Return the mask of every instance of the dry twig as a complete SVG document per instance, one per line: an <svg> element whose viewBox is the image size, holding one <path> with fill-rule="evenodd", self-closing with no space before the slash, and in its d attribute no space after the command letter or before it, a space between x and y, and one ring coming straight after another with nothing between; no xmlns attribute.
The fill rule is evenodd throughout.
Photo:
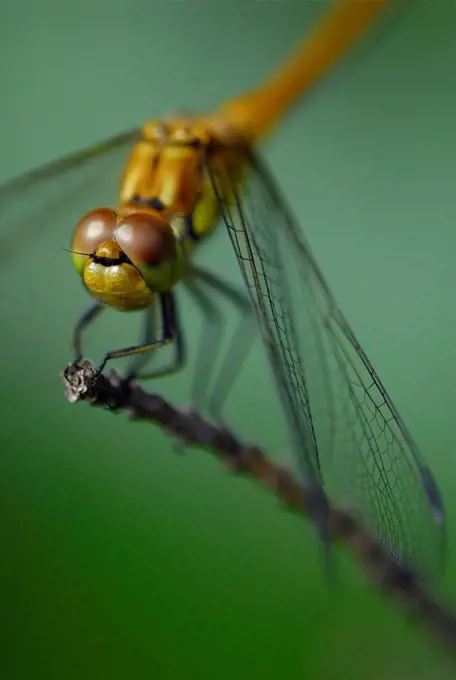
<svg viewBox="0 0 456 680"><path fill-rule="evenodd" d="M174 407L157 394L146 392L137 385L124 380L114 370L107 375L96 376L94 366L85 360L79 364L70 364L61 376L66 388L66 398L71 402L86 401L93 405L127 413L133 420L146 420L159 425L187 444L207 448L234 471L250 476L275 495L291 510L309 516L311 499L309 491L286 469L268 459L258 446L246 444L232 433L204 419L196 412L190 412ZM436 599L419 578L396 563L363 527L361 521L342 508L332 506L330 510L330 530L333 539L344 544L359 565L364 575L371 584L399 604L410 619L419 622L446 647L452 657L456 660L456 614Z"/></svg>

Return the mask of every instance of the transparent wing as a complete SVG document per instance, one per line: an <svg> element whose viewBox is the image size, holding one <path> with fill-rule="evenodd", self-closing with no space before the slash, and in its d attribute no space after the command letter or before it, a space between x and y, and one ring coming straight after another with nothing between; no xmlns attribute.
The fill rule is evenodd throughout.
<svg viewBox="0 0 456 680"><path fill-rule="evenodd" d="M0 187L0 260L8 260L40 234L42 230L63 219L72 204L79 202L77 220L84 214L84 197L92 197L94 188L104 183L113 185L111 195L117 201L115 175L119 175L122 169L122 159L133 142L140 134L138 130L132 130L25 173L8 181ZM95 204L87 204L87 211L96 206L102 198L95 198ZM71 228L67 238L71 238Z"/></svg>
<svg viewBox="0 0 456 680"><path fill-rule="evenodd" d="M328 497L357 511L385 550L400 564L425 576L434 576L441 567L444 547L444 510L437 485L379 379L339 309L299 229L288 211L265 165L249 149L246 153L246 171L240 196L236 191L233 177L232 190L236 198L228 203L219 195L221 211L260 321L265 341L294 435L296 453L306 482L313 483L321 479ZM223 181L223 177L214 178L215 187Z"/></svg>

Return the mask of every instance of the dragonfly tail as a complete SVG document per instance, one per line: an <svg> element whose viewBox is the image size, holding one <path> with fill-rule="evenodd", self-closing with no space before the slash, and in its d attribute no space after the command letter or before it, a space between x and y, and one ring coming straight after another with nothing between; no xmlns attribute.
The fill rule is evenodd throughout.
<svg viewBox="0 0 456 680"><path fill-rule="evenodd" d="M395 0L339 0L320 18L313 30L278 69L258 88L230 101L222 107L220 113L227 123L239 130L246 138L255 143L262 139L277 123L285 114L291 105L326 74L367 30L382 10Z"/></svg>

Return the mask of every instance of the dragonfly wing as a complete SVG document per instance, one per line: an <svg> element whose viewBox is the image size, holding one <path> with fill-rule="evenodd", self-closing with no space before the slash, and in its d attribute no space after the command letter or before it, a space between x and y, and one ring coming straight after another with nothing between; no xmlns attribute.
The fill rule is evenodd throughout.
<svg viewBox="0 0 456 680"><path fill-rule="evenodd" d="M284 402L294 431L300 467L308 484L322 480L327 497L356 511L387 553L404 567L426 576L434 575L441 566L444 544L444 510L438 487L380 380L339 309L313 256L264 163L249 150L246 159L246 174L240 195L234 188L235 200L229 204L220 197L222 214L259 316L278 380L286 397Z"/></svg>
<svg viewBox="0 0 456 680"><path fill-rule="evenodd" d="M121 173L123 156L140 134L139 130L129 131L25 173L8 181L0 187L0 260L7 260L24 247L32 237L59 220L74 200L81 200L88 189L98 188L102 182L112 182L113 195L117 184L113 180L113 173ZM82 216L84 208L80 203L78 219ZM93 203L87 205L87 211L94 207ZM100 201L94 192L95 204Z"/></svg>
<svg viewBox="0 0 456 680"><path fill-rule="evenodd" d="M228 167L219 163L211 165L209 160L209 171L218 200L220 210L258 317L264 342L289 424L293 447L300 474L305 482L307 492L305 501L326 548L325 561L328 557L328 506L323 486L317 441L310 409L310 402L291 298L290 281L287 275L286 255L283 251L280 236L281 225L277 221L278 216L269 211L261 195L262 187L259 176L253 172L253 166L249 164L250 175L242 189L242 199L238 191L239 165L234 164L234 172L230 177Z"/></svg>

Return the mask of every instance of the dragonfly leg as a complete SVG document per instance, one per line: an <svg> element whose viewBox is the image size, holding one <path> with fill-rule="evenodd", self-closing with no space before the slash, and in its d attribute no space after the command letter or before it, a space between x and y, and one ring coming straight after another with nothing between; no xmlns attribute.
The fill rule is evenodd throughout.
<svg viewBox="0 0 456 680"><path fill-rule="evenodd" d="M203 333L195 375L193 392L196 403L206 402L209 414L216 420L221 421L221 411L250 348L256 331L256 322L252 306L247 296L230 284L222 280L218 276L199 268L194 267L192 271L195 278L185 282L197 300L211 327L211 343L206 342L207 336ZM210 299L210 306L207 305L209 298L197 283L202 282L206 288L211 287L233 303L240 313L240 320L221 368L215 380L213 389L209 392L210 370L213 366L221 339L225 317L218 307Z"/></svg>
<svg viewBox="0 0 456 680"><path fill-rule="evenodd" d="M82 335L85 330L104 310L103 304L98 300L89 306L80 317L77 322L73 332L73 345L75 356L75 361L77 362L81 360L83 355L82 348Z"/></svg>
<svg viewBox="0 0 456 680"><path fill-rule="evenodd" d="M191 214L184 217L185 222L185 237L189 239L195 243L197 243L201 240L201 236L197 232L194 227L193 218Z"/></svg>
<svg viewBox="0 0 456 680"><path fill-rule="evenodd" d="M151 343L156 335L156 310L154 305L152 305L143 312L142 321L142 326L140 336L140 344L147 344ZM156 355L153 353L142 353L134 355L127 368L125 374L127 379L134 379L139 377L141 372L145 365L151 361Z"/></svg>
<svg viewBox="0 0 456 680"><path fill-rule="evenodd" d="M170 344L175 338L175 311L174 300L172 292L160 293L161 312L163 323L163 328L162 337L157 340L152 340L148 342L111 351L106 353L97 370L98 374L102 372L108 362L114 359L140 354L152 351Z"/></svg>
<svg viewBox="0 0 456 680"><path fill-rule="evenodd" d="M174 356L171 362L163 367L155 369L146 373L140 373L145 365L155 356L153 352L148 354L143 353L136 354L127 370L126 375L127 379L131 379L148 380L171 375L178 372L185 366L186 360L186 352L185 343L175 298L171 295L171 303L172 309L170 315L173 324L169 324L173 341ZM154 307L150 307L145 314L143 332L143 344L148 345L154 342L153 338L156 336L156 319ZM165 331L166 336L166 316L162 314Z"/></svg>

